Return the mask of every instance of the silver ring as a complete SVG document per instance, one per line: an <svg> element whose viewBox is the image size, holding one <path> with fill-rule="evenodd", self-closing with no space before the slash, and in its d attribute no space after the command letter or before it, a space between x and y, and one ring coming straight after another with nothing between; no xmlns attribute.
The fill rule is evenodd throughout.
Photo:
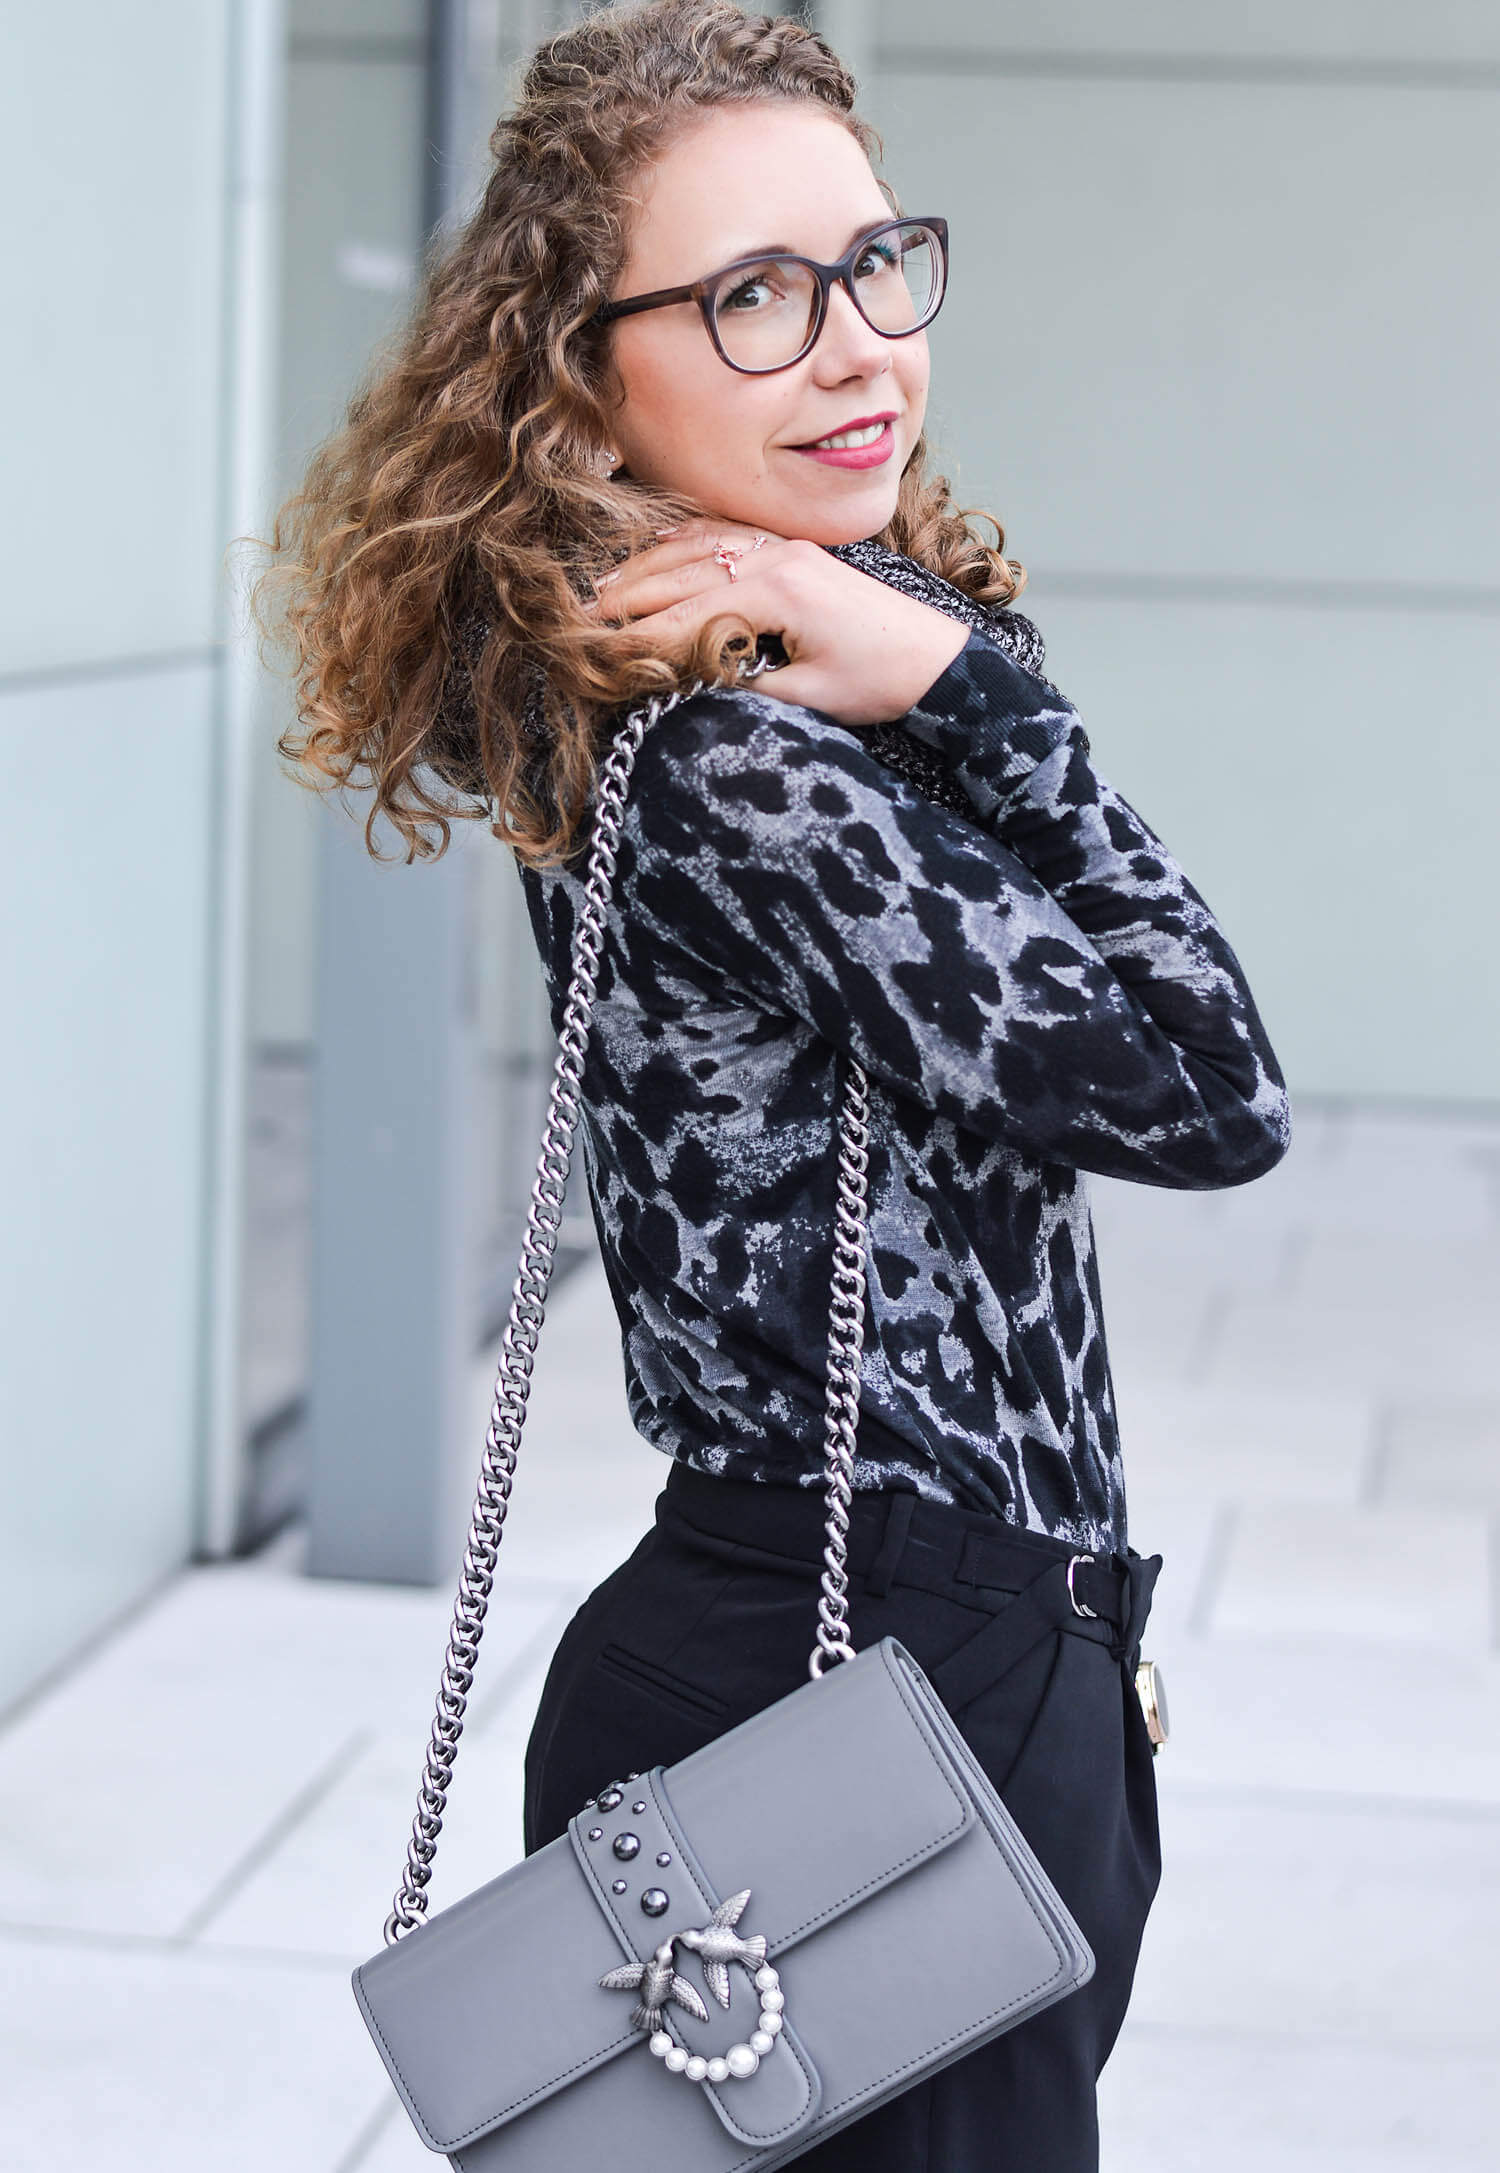
<svg viewBox="0 0 1500 2173"><path fill-rule="evenodd" d="M1077 1567L1085 1563L1093 1563L1096 1558L1091 1553L1072 1556L1068 1564L1066 1581L1070 1601L1076 1614L1081 1617L1091 1619L1098 1619L1098 1611L1078 1599L1074 1586L1074 1578Z"/></svg>
<svg viewBox="0 0 1500 2173"><path fill-rule="evenodd" d="M720 543L716 548L713 555L716 563L724 567L732 583L738 579L738 559L744 555L743 547Z"/></svg>

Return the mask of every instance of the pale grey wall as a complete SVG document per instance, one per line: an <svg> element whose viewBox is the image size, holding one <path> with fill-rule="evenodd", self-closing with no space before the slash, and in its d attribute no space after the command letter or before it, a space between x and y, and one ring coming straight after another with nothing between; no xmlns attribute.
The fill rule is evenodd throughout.
<svg viewBox="0 0 1500 2173"><path fill-rule="evenodd" d="M1221 66L1242 77L1246 67L1327 62L1343 76L1360 69L1378 70L1394 65L1404 78L1423 68L1493 64L1497 58L1497 22L1485 0L1432 0L1417 10L1406 0L1211 0L1135 0L1127 9L1104 0L1043 0L1043 4L1022 5L1016 0L930 0L918 9L908 0L834 0L835 6L860 9L883 44L919 42L930 49L984 47L1014 56L1067 56L1126 68L1133 63L1163 64L1185 76Z"/></svg>
<svg viewBox="0 0 1500 2173"><path fill-rule="evenodd" d="M1500 1046L1490 968L1500 633L1500 456L1492 414L1500 353L1500 13L1468 1L1423 9L1309 0L1251 7L933 0L842 1L871 64L866 106L886 137L886 169L910 209L947 212L953 227L954 288L934 334L933 428L963 503L994 508L1033 575L1029 604L1049 639L1054 673L1087 714L1099 761L1187 862L1243 953L1296 1088L1461 1099L1500 1097Z"/></svg>
<svg viewBox="0 0 1500 2173"><path fill-rule="evenodd" d="M0 173L6 217L7 334L0 351L0 378L8 395L4 474L7 517L0 525L0 670L10 673L200 649L213 639L217 598L217 437L225 26L223 1L159 0L139 11L83 0L76 7L7 9L0 80Z"/></svg>
<svg viewBox="0 0 1500 2173"><path fill-rule="evenodd" d="M0 1094L0 1703L183 1557L193 1538L204 1259L205 1120L211 1035L208 969L217 770L218 608L227 3L161 0L142 10L83 0L67 9L9 9L0 72L0 202L7 208L7 337L0 344L0 403L8 420L0 546L0 738L7 789L7 846L0 858L0 1011L8 1042Z"/></svg>

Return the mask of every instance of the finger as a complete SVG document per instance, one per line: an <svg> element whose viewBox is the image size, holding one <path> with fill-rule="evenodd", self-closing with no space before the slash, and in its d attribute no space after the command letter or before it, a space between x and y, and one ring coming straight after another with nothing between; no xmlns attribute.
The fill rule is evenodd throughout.
<svg viewBox="0 0 1500 2173"><path fill-rule="evenodd" d="M709 567L724 577L724 566L715 553L728 549L745 559L768 544L783 541L763 528L747 528L736 522L696 522L692 527L632 555L607 575L607 587L624 590L639 581L679 576L686 594L691 584L691 569Z"/></svg>
<svg viewBox="0 0 1500 2173"><path fill-rule="evenodd" d="M643 554L600 585L595 605L600 615L609 621L636 620L702 594L731 595L773 562L778 546L768 538L764 545L754 546L754 537L765 532L745 531L746 543L729 546L743 554L732 561L733 573L713 553L720 547L717 537L711 547L664 565L654 563L654 554Z"/></svg>
<svg viewBox="0 0 1500 2173"><path fill-rule="evenodd" d="M721 544L747 551L786 540L765 530L729 520L718 521L694 520L664 535L659 541L635 553L621 565L609 570L595 584L597 590L632 581L641 573L652 575L711 558ZM756 546L756 537L763 538L762 545Z"/></svg>
<svg viewBox="0 0 1500 2173"><path fill-rule="evenodd" d="M628 630L634 648L641 633L659 638L664 649L675 648L718 618L732 616L747 621L756 634L776 633L790 649L793 641L783 622L785 613L774 608L767 608L768 594L763 588L758 601L739 592L753 585L747 582L713 588L668 602L660 607L631 617Z"/></svg>
<svg viewBox="0 0 1500 2173"><path fill-rule="evenodd" d="M758 534L770 542L786 540L766 529L730 518L699 517L659 534L658 541L639 554L640 558L659 558L664 562L674 562L679 556L688 557L712 552L721 542L747 548Z"/></svg>
<svg viewBox="0 0 1500 2173"><path fill-rule="evenodd" d="M750 683L761 693L781 701L825 712L831 695L826 670L809 661L799 661L797 640L780 602L768 584L762 587L757 607L748 607L728 590L707 592L678 600L632 621L628 630L631 650L636 650L641 633L654 638L663 651L674 649L716 618L731 612L749 621L758 636L774 633L789 656L788 664L761 671Z"/></svg>

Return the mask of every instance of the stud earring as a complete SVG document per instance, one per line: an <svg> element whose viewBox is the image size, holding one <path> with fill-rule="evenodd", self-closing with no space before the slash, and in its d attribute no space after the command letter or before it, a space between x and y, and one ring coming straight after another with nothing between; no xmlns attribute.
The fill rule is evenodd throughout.
<svg viewBox="0 0 1500 2173"><path fill-rule="evenodd" d="M619 454L611 448L605 448L596 455L596 466L599 473L607 478L621 462Z"/></svg>

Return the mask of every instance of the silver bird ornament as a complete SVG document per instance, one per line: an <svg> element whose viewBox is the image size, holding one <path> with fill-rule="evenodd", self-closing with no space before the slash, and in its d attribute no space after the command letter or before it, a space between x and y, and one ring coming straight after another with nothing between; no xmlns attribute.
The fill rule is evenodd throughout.
<svg viewBox="0 0 1500 2173"><path fill-rule="evenodd" d="M751 1890L745 1889L717 1906L707 1927L677 1934L678 1943L699 1955L708 1987L723 2008L731 2005L728 1964L736 1961L753 1973L766 1962L767 1944L763 1934L741 1939L734 1929L750 1898Z"/></svg>
<svg viewBox="0 0 1500 2173"><path fill-rule="evenodd" d="M650 1962L623 1965L607 1973L598 1980L600 1987L609 1990L639 1990L639 2000L629 2019L639 2028L653 2033L663 2028L663 2009L673 2001L701 2022L709 2021L708 2010L693 1985L675 1972L673 1943L668 1941L659 1947Z"/></svg>

